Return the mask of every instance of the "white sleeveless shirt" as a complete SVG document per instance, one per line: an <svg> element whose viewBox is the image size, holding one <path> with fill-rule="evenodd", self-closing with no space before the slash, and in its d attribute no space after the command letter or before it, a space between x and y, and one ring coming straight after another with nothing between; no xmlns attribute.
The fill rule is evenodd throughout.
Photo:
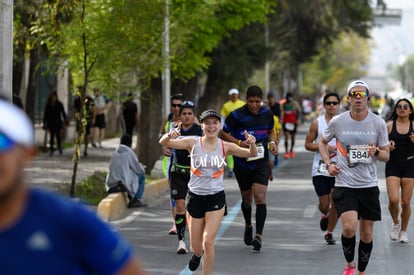
<svg viewBox="0 0 414 275"><path fill-rule="evenodd" d="M224 142L220 139L217 140L217 145L214 151L208 152L204 151L202 147L202 137L196 139L196 142L193 147L190 155L191 157L191 171L190 180L188 184L189 191L197 195L210 195L215 194L224 190L223 177L224 171L224 167L227 166L225 159Z"/></svg>
<svg viewBox="0 0 414 275"><path fill-rule="evenodd" d="M323 161L319 152L315 152L313 161L312 170L312 176L320 176L320 175L332 177L329 174L326 170L325 166L324 164L321 168L321 164L324 162ZM317 121L318 123L318 133L316 138L314 142L316 144L318 144L320 137L324 131L327 127L326 118L325 120L325 115L321 115L323 116L318 117ZM336 152L330 154L330 158L331 162L335 162L337 161ZM329 145L334 146L336 145L336 140L334 137L329 143Z"/></svg>

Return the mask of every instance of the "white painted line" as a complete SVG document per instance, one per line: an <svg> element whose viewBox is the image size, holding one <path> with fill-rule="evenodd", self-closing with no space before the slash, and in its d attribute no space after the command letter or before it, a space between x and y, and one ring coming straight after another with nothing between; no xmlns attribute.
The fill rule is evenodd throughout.
<svg viewBox="0 0 414 275"><path fill-rule="evenodd" d="M303 214L303 218L313 218L315 215L317 209L316 205L308 205L304 210Z"/></svg>

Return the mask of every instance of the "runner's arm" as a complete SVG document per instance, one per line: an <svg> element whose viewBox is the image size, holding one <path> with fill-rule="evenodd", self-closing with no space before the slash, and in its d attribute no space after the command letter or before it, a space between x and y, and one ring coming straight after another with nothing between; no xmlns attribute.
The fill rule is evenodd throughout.
<svg viewBox="0 0 414 275"><path fill-rule="evenodd" d="M312 152L318 152L319 150L319 144L315 142L318 132L318 121L316 120L314 120L311 124L308 132L305 139L305 149Z"/></svg>

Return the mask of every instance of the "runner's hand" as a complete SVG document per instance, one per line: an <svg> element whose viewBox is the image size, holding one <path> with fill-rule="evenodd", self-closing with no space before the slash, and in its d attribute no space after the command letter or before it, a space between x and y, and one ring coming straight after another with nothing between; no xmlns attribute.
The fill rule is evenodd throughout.
<svg viewBox="0 0 414 275"><path fill-rule="evenodd" d="M256 138L252 135L248 134L248 133L245 129L244 133L245 137L245 141L247 145L255 144L256 142Z"/></svg>
<svg viewBox="0 0 414 275"><path fill-rule="evenodd" d="M180 136L182 134L180 133L182 122L180 122L177 127L173 129L168 133L168 137L171 139L174 139Z"/></svg>

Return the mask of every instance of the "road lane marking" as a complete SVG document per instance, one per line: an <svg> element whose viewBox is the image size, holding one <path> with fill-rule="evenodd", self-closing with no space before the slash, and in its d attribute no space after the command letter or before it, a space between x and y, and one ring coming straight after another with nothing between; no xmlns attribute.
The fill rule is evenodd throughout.
<svg viewBox="0 0 414 275"><path fill-rule="evenodd" d="M317 209L316 205L308 205L304 210L303 214L303 218L313 218L315 216L316 210Z"/></svg>
<svg viewBox="0 0 414 275"><path fill-rule="evenodd" d="M241 204L242 200L239 200L231 209L228 213L223 219L220 226L215 239L216 242L220 240L220 239L224 234L232 223L240 211L241 209ZM193 273L189 270L188 264L187 264L183 270L178 274L183 275L188 275Z"/></svg>

